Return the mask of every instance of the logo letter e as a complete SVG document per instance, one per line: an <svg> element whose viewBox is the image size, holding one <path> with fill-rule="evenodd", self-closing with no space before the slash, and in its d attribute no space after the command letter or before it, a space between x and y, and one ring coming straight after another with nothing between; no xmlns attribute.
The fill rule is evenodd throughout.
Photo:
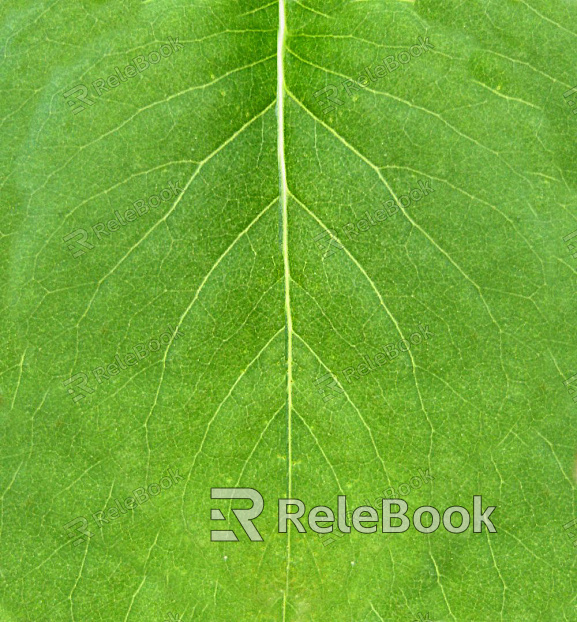
<svg viewBox="0 0 577 622"><path fill-rule="evenodd" d="M251 508L247 509L233 509L232 511L245 532L251 541L263 541L262 536L251 521L262 513L264 506L264 501L262 496L257 490L250 488L211 488L211 499L247 499L251 500L253 504ZM211 530L211 541L216 542L237 542L238 538L233 530ZM211 520L225 520L225 517L219 509L211 509Z"/></svg>

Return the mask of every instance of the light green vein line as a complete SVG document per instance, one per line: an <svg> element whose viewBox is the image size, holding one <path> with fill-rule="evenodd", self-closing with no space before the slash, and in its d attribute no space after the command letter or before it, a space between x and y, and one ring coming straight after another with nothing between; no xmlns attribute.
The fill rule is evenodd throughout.
<svg viewBox="0 0 577 622"><path fill-rule="evenodd" d="M244 329L255 311L260 308L262 301L266 298L270 291L278 285L283 279L282 275L278 280L273 283L270 287L266 289L254 305L243 321L243 322L236 326L236 330L227 337L222 339L220 343L216 348L210 358L207 362L205 371L200 374L192 389L191 394L185 405L185 408L196 394L199 386L201 385L209 369L212 369L212 363L217 357L231 341L235 337ZM278 197L273 200L277 201Z"/></svg>
<svg viewBox="0 0 577 622"><path fill-rule="evenodd" d="M341 384L336 376L322 360L311 347L299 334L295 332L295 336L300 340L316 359L320 364L320 365L328 371L341 388L347 400L356 412L360 420L368 433L378 459L381 464L389 486L392 484L388 474L385 463L379 451L371 429L358 408L351 399L343 385Z"/></svg>
<svg viewBox="0 0 577 622"><path fill-rule="evenodd" d="M38 406L33 413L30 420L31 423L30 428L30 448L26 459L26 463L28 463L32 455L34 449L35 431L35 418L38 413L43 407L48 394L49 390L47 390Z"/></svg>
<svg viewBox="0 0 577 622"><path fill-rule="evenodd" d="M441 178L411 167L405 166L387 165L379 168L386 169L408 170L418 175L424 176L444 184L456 191L472 200L480 203L489 207L502 217L510 226L513 230L525 243L532 254L536 257L540 264L544 284L545 282L545 269L543 261L537 253L525 235L524 235L515 222L510 216L496 205L452 183L448 179Z"/></svg>
<svg viewBox="0 0 577 622"><path fill-rule="evenodd" d="M313 38L335 40L352 40L356 41L387 50L406 50L409 45L397 45L383 44L351 34L325 34L298 32L300 33L291 35L291 38ZM453 61L462 61L466 59L449 55L436 49L429 49L429 53L440 55ZM415 0L400 0L403 1L413 2Z"/></svg>
<svg viewBox="0 0 577 622"><path fill-rule="evenodd" d="M302 108L309 116L328 131L375 172L387 190L393 198L400 211L416 230L420 232L454 267L476 290L479 297L488 315L499 331L500 349L500 362L502 370L508 381L508 376L505 371L502 353L502 341L503 331L486 300L481 288L461 267L444 248L439 245L423 227L413 219L401 203L399 199L387 180L383 175L380 167L375 164L351 144L335 130L312 113L289 89L285 87L286 91L296 104ZM322 223L318 222L326 229Z"/></svg>
<svg viewBox="0 0 577 622"><path fill-rule="evenodd" d="M535 430L538 436L540 436L546 443L549 447L554 458L562 474L569 484L570 488L573 489L575 488L575 485L571 479L567 474L564 468L562 463L555 452L553 444L544 436L537 430Z"/></svg>
<svg viewBox="0 0 577 622"><path fill-rule="evenodd" d="M527 62L514 58L505 55L495 51L487 49L483 49L478 51L497 56L515 64L519 64L527 67L551 81L561 85L568 88L572 88L572 85L561 81L550 75L533 66Z"/></svg>
<svg viewBox="0 0 577 622"><path fill-rule="evenodd" d="M199 162L192 160L181 160L179 161L174 161L161 164L150 169L133 173L128 177L97 193L90 196L79 203L75 206L64 216L63 220L48 237L36 254L33 269L33 275L36 275L38 259L55 235L61 230L63 225L73 216L78 209L93 200L103 195L106 195L122 185L129 183L133 179L142 175L147 175L151 173L174 165L183 164L199 164Z"/></svg>
<svg viewBox="0 0 577 622"><path fill-rule="evenodd" d="M283 59L285 18L284 9L284 1L279 2L280 18L278 61L277 69L278 73L277 98L278 134L277 138L280 193L280 204L282 223L282 249L284 268L286 325L287 331L287 396L289 439L289 454L291 449L290 426L290 418L292 402L292 319L290 293L290 269L288 235L288 213L286 167L284 147L284 74ZM288 493L290 498L292 487L290 461L289 459L288 480Z"/></svg>
<svg viewBox="0 0 577 622"><path fill-rule="evenodd" d="M2 535L4 518L4 499L6 495L12 487L24 462L23 460L17 468L13 476L11 481L5 489L0 498L0 540Z"/></svg>
<svg viewBox="0 0 577 622"><path fill-rule="evenodd" d="M265 435L270 426L276 418L281 410L283 409L284 405L282 405L274 414L271 418L266 424L259 437L245 461L235 484L235 488L239 486L245 470L248 464L255 452Z"/></svg>
<svg viewBox="0 0 577 622"><path fill-rule="evenodd" d="M577 272L574 267L567 263L567 262L560 258L556 258L558 262L564 265L575 274L577 274Z"/></svg>
<svg viewBox="0 0 577 622"><path fill-rule="evenodd" d="M129 619L130 614L136 598L138 595L146 580L147 576L146 570L153 550L157 543L159 535L161 530L159 530L152 545L149 550L144 564L143 573L143 577L141 582L136 590L133 595L127 612L124 621L125 622Z"/></svg>
<svg viewBox="0 0 577 622"><path fill-rule="evenodd" d="M566 28L561 24L553 20L545 15L541 13L530 5L524 0L520 0L522 4L535 14L545 21L546 21L560 29L575 37L577 37L576 33Z"/></svg>
<svg viewBox="0 0 577 622"><path fill-rule="evenodd" d="M90 538L87 538L83 557L77 578L76 579L68 597L70 605L70 613L72 622L75 622L75 619L73 607L73 596L80 581L82 577L82 573L84 569L90 542Z"/></svg>
<svg viewBox="0 0 577 622"><path fill-rule="evenodd" d="M69 490L74 486L87 474L103 462L104 458L101 459L87 467L82 473L67 486L59 491L53 495L54 500L55 499Z"/></svg>
<svg viewBox="0 0 577 622"><path fill-rule="evenodd" d="M499 530L504 532L508 536L512 538L533 557L543 564L547 566L552 570L555 570L555 566L552 565L548 560L537 555L529 548L525 545L523 541L517 537L514 533L508 531L504 528L502 526Z"/></svg>
<svg viewBox="0 0 577 622"><path fill-rule="evenodd" d="M312 429L306 421L298 412L295 408L294 412L297 416L300 419L307 429L321 453L324 459L329 467L338 486L340 491L341 495L345 494L342 487L339 479L333 466L325 452L322 447L317 437Z"/></svg>
<svg viewBox="0 0 577 622"><path fill-rule="evenodd" d="M486 531L486 535L494 567L497 572L501 582L503 586L502 599L502 604L500 614L500 619L503 620L503 616L505 607L506 597L506 593L508 589L503 577L497 564L491 543L491 538Z"/></svg>
<svg viewBox="0 0 577 622"><path fill-rule="evenodd" d="M444 589L443 585L441 581L441 575L438 566L434 557L431 550L431 541L429 538L429 554L435 568L437 581L442 593L444 601L451 616L455 622L458 622L454 615L452 611Z"/></svg>
<svg viewBox="0 0 577 622"><path fill-rule="evenodd" d="M248 11L237 16L240 17L244 17L266 9L277 4L276 0L273 2L269 3L265 5Z"/></svg>
<svg viewBox="0 0 577 622"><path fill-rule="evenodd" d="M19 364L19 374L16 388L13 397L11 405L11 411L14 407L15 403L18 393L21 382L23 371L23 366L27 350L27 348L26 348L23 353Z"/></svg>
<svg viewBox="0 0 577 622"><path fill-rule="evenodd" d="M511 96L500 92L481 82L471 78L471 82L472 82L488 90L497 96L504 99L508 101L512 101L523 104L527 106L531 107L543 112L543 109L536 105L532 103L522 99Z"/></svg>
<svg viewBox="0 0 577 622"><path fill-rule="evenodd" d="M383 618L382 617L379 613L375 608L371 601L370 606L371 604L371 609L378 617L382 622L384 622Z"/></svg>
<svg viewBox="0 0 577 622"><path fill-rule="evenodd" d="M323 308L312 294L304 287L293 278L291 278L292 283L296 285L304 294L310 298L323 316L329 324L333 332L345 343L353 350L356 352L359 357L361 356L356 345L352 344L339 330L335 325L332 320L327 314Z"/></svg>
<svg viewBox="0 0 577 622"><path fill-rule="evenodd" d="M260 33L276 32L276 29L265 29L267 30L259 29L227 29L227 30L216 32L197 39L185 40L181 40L181 43L185 44L188 43L200 43L205 41L222 35L233 34ZM276 57L273 55L269 59ZM274 4L276 5L276 1Z"/></svg>
<svg viewBox="0 0 577 622"><path fill-rule="evenodd" d="M100 288L106 279L114 273L118 268L132 253L136 249L149 237L154 230L172 214L203 167L206 164L228 145L248 127L256 120L264 115L275 104L274 100L270 104L243 125L226 140L201 161L195 170L169 210L136 242L104 276L100 278L93 294L84 312L77 322L75 327L78 329L81 322L85 318L89 311ZM71 370L72 375L77 358L77 353L74 364Z"/></svg>
<svg viewBox="0 0 577 622"><path fill-rule="evenodd" d="M284 269L285 299L286 331L287 396L287 497L292 499L292 386L293 382L292 373L293 358L292 341L293 336L290 291L290 272L288 230L288 212L286 170L284 136L284 100L285 92L284 63L286 28L285 0L279 0L279 27L277 44L277 146L279 177L279 188L282 231L282 250ZM287 553L285 573L285 588L283 593L282 614L282 620L285 622L289 588L289 579L291 559L291 533L289 528L287 535Z"/></svg>
<svg viewBox="0 0 577 622"><path fill-rule="evenodd" d="M403 332L398 322L387 306L381 294L373 280L368 274L364 268L346 247L318 217L303 203L291 192L290 194L301 207L326 231L336 240L366 279L378 299L380 304L389 318L393 323L397 332L403 341L405 339ZM410 347L407 352L411 361L412 372L422 412L423 412L431 430L428 457L429 469L431 466L431 460L433 444L433 437L435 432L434 427L426 409L424 403L417 377L417 367ZM391 189L392 196L396 198Z"/></svg>
<svg viewBox="0 0 577 622"><path fill-rule="evenodd" d="M199 447L194 456L186 480L182 496L182 505L181 510L183 519L186 529L188 529L188 522L184 510L184 502L191 475L193 471L198 457L202 451L207 437L210 431L212 425L224 405L230 397L239 383L247 372L278 335L284 330L284 327L278 330L265 344L241 372L224 397L209 420Z"/></svg>
<svg viewBox="0 0 577 622"><path fill-rule="evenodd" d="M146 475L146 481L148 482L149 467L150 461L150 449L148 424L156 406L164 378L168 353L177 334L188 314L198 298L206 283L214 271L242 237L250 230L271 207L276 201L276 197L272 202L267 205L234 239L213 265L202 280L196 292L188 306L179 318L175 331L173 332L167 345L162 360L162 370L154 400L144 423L146 442L148 450L148 455Z"/></svg>
<svg viewBox="0 0 577 622"><path fill-rule="evenodd" d="M41 568L47 563L61 550L65 547L69 545L69 541L67 540L50 554L47 558L31 569L23 575L15 579L13 582L14 583L21 581L27 578L27 577Z"/></svg>
<svg viewBox="0 0 577 622"><path fill-rule="evenodd" d="M532 187L533 185L529 179L515 169L503 158L499 152L484 144L475 138L465 133L444 118L442 114L410 101L386 91L381 91L367 86L363 89L376 95L385 97L428 115L432 116L442 123L452 131L462 138L474 144L478 147L489 152L498 159L517 176L521 178ZM337 76L346 80L351 80L354 82L350 76L315 64L300 56L288 47L286 50L301 62L321 71L327 73ZM300 103L292 93L287 88L287 91L294 100Z"/></svg>
<svg viewBox="0 0 577 622"><path fill-rule="evenodd" d="M44 182L31 193L27 207L30 207L32 199L39 191L45 187L50 179L76 158L81 152L105 138L117 132L123 127L143 112L157 106L168 102L175 98L196 90L201 90L213 85L218 82L225 79L229 76L273 59L273 55L232 70L204 84L189 87L182 91L170 95L164 99L155 101L140 108L123 122L89 142L83 145L68 159L60 166L47 175Z"/></svg>
<svg viewBox="0 0 577 622"><path fill-rule="evenodd" d="M311 12L320 16L323 17L331 19L331 16L327 14L321 12L315 9L309 7L305 5L298 0L294 0L295 4L299 6L305 10Z"/></svg>
<svg viewBox="0 0 577 622"><path fill-rule="evenodd" d="M238 488L244 474L244 472L251 459L261 442L269 428L278 415L285 406L284 403L273 415L270 419L266 424L255 444L244 462L243 466L240 472L234 487ZM232 499L229 503L228 514L227 516L230 517L230 513L232 508Z"/></svg>
<svg viewBox="0 0 577 622"><path fill-rule="evenodd" d="M7 52L10 41L27 29L34 25L56 5L60 2L60 0L57 0L48 6L36 16L33 20L29 22L24 24L20 29L12 33L6 40L3 47L3 55L5 60L7 57Z"/></svg>

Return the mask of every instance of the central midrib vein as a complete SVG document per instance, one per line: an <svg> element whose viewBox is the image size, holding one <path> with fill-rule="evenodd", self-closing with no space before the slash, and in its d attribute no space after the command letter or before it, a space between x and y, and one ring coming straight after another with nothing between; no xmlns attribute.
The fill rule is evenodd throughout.
<svg viewBox="0 0 577 622"><path fill-rule="evenodd" d="M282 249L284 268L286 328L287 337L286 344L287 376L287 461L288 477L287 488L288 498L292 498L292 358L292 339L293 335L290 290L290 271L288 237L288 216L286 170L284 147L284 59L285 37L285 0L279 0L279 26L277 50L277 138L279 177L279 189L282 229ZM290 530L287 532L287 551L285 589L283 599L283 622L286 618L286 607L288 598L289 576L291 559L290 536Z"/></svg>

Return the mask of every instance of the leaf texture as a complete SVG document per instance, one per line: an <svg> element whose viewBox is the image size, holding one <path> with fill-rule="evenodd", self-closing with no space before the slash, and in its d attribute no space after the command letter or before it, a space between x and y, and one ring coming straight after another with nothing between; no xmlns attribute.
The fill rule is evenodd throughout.
<svg viewBox="0 0 577 622"><path fill-rule="evenodd" d="M353 621L405 620L506 621L575 620L575 548L564 526L575 518L575 403L567 380L576 373L573 296L577 264L566 239L577 227L576 122L569 93L576 78L577 13L571 1L289 0L260 4L252 0L115 2L5 1L0 8L1 42L0 260L1 264L0 475L0 620L15 621ZM339 494L355 507L391 492L410 506L473 507L473 494L494 506L497 533L358 534L277 533L276 500L288 496L335 509ZM212 487L256 487L266 501L257 524L265 542L210 542ZM86 87L88 103L66 94L79 85Z"/></svg>

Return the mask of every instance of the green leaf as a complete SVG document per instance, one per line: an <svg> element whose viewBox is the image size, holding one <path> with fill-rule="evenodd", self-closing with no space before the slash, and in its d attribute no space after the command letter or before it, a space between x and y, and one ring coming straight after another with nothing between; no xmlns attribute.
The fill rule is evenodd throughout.
<svg viewBox="0 0 577 622"><path fill-rule="evenodd" d="M575 620L575 551L568 523L576 518L573 377L576 373L573 297L576 267L570 234L577 229L574 105L577 16L571 3L547 0L281 1L282 5L230 0L59 3L6 0L0 9L1 63L0 241L2 329L0 383L0 619L14 621L311 620ZM385 497L406 499L409 508L462 506L473 512L474 494L490 507L497 533L408 532L396 534L277 532L277 499L291 497L335 509L343 493L350 509ZM266 504L255 524L265 541L251 543L234 519L230 503L211 499L211 488L257 488ZM235 529L239 542L211 542L210 531ZM229 526L210 519L218 506Z"/></svg>

